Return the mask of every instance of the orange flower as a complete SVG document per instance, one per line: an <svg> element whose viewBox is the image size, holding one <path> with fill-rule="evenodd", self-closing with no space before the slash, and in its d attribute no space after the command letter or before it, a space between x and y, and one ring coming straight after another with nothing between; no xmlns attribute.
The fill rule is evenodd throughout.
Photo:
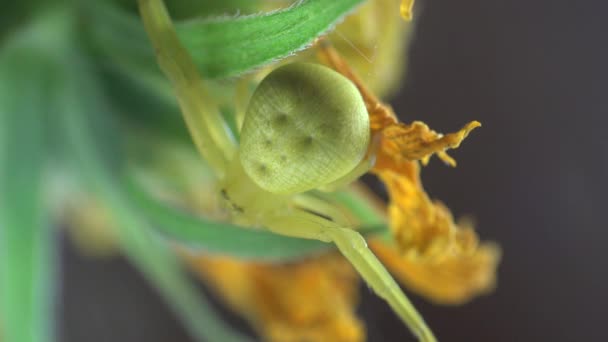
<svg viewBox="0 0 608 342"><path fill-rule="evenodd" d="M435 302L447 304L455 304L467 301L477 295L490 291L494 287L496 268L501 254L497 246L487 243L479 245L477 236L471 226L456 224L449 209L440 202L431 200L423 189L419 176L420 166L416 160L421 160L425 165L433 153L453 167L457 164L444 150L458 147L471 130L481 125L474 120L457 132L445 135L439 134L429 129L424 123L415 122L410 125L399 123L390 123L377 128L380 139L376 165L372 171L386 184L390 199L388 210L391 230L396 243L390 246L377 241L370 246L387 267L404 284Z"/></svg>
<svg viewBox="0 0 608 342"><path fill-rule="evenodd" d="M475 241L474 244L453 244L453 253L444 253L441 258L427 259L401 253L399 249L377 240L371 240L370 247L397 279L410 289L438 304L461 304L481 294L485 294L493 289L495 285L495 270L500 257L499 249L493 244L487 243L477 246L477 239L472 229L460 230L461 239Z"/></svg>
<svg viewBox="0 0 608 342"><path fill-rule="evenodd" d="M238 261L228 257L195 257L191 254L188 259L190 264L197 274L204 278L214 291L219 294L232 309L241 314L252 323L264 340L281 342L300 341L321 341L354 342L366 340L363 324L354 314L358 299L358 276L348 262L338 254L332 253L324 256L290 264L268 264Z"/></svg>
<svg viewBox="0 0 608 342"><path fill-rule="evenodd" d="M429 130L425 124L416 122L411 125L396 124L387 126L387 129L381 131L382 136L376 164L372 171L383 181L387 188L390 200L388 209L392 231L397 244L401 250L409 252L413 251L422 256L430 256L434 253L441 253L452 244L455 238L455 232L456 226L448 209L440 203L433 203L428 197L423 188L419 177L420 167L416 159L427 160L433 153L437 153L452 165L456 164L444 151L447 147L458 146L471 129L478 126L477 122L472 122L459 131L445 136L441 135Z"/></svg>
<svg viewBox="0 0 608 342"><path fill-rule="evenodd" d="M458 303L466 301L477 295L491 290L494 286L496 269L500 256L499 248L492 244L478 244L478 239L471 226L460 226L455 223L449 209L439 202L431 201L422 186L419 176L420 168L419 161L426 165L433 153L450 166L456 166L456 161L446 153L447 149L457 148L473 129L482 125L475 120L467 124L459 131L445 135L435 132L422 122L416 121L410 124L400 123L392 109L380 101L366 86L334 48L326 41L322 41L319 48L320 57L328 64L353 81L361 93L369 113L372 132L379 142L376 151L376 162L371 172L377 175L386 185L390 199L388 208L389 218L394 244L388 245L381 241L374 241L372 248L387 267L401 282L437 303ZM412 0L404 0L401 7L411 8Z"/></svg>

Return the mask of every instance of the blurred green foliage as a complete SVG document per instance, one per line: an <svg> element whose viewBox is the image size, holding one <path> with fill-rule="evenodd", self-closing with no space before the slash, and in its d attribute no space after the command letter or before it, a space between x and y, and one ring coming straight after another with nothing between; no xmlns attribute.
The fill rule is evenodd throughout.
<svg viewBox="0 0 608 342"><path fill-rule="evenodd" d="M0 16L0 207L0 333L4 342L53 341L54 337L53 305L56 280L56 212L64 198L81 192L94 196L112 213L122 249L132 262L160 291L196 339L212 341L243 341L248 339L230 330L215 314L187 278L169 243L177 241L192 249L263 260L282 260L298 258L329 248L325 243L290 238L213 221L163 203L141 186L127 165L151 158L157 145L179 143L192 148L173 95L157 66L153 52L131 1L105 2L71 1L16 1L3 4ZM260 14L258 1L242 0L193 2L181 0L169 2L169 7L177 19L188 20L178 24L180 38L193 55L203 75L215 77L233 76L287 56L305 47L363 0L309 0L270 15ZM347 207L358 209L370 233L383 232L382 220L349 193L342 193L333 198ZM235 14L259 13L244 18L234 15L219 17L213 20L201 19L226 13ZM235 108L226 108L225 115L234 115Z"/></svg>

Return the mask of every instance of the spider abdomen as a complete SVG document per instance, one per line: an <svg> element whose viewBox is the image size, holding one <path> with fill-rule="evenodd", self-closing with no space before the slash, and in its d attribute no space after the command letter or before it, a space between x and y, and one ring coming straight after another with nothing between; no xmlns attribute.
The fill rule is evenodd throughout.
<svg viewBox="0 0 608 342"><path fill-rule="evenodd" d="M249 104L241 134L240 160L247 174L262 188L273 193L294 193L306 191L334 181L347 174L357 166L364 156L369 142L369 118L362 99L356 87L348 80L333 70L316 64L294 63L276 69L263 80L255 91Z"/></svg>

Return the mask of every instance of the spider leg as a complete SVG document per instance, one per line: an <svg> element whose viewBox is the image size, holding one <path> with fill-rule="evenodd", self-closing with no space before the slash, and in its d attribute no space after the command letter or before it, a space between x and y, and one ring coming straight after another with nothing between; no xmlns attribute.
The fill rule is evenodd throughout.
<svg viewBox="0 0 608 342"><path fill-rule="evenodd" d="M223 175L230 158L236 151L236 141L230 132L229 126L220 114L217 104L213 102L200 76L197 68L192 58L180 42L168 12L162 0L139 0L138 3L144 25L155 51L158 63L164 73L171 83L177 97L183 117L197 148L218 175Z"/></svg>
<svg viewBox="0 0 608 342"><path fill-rule="evenodd" d="M282 235L332 242L336 245L342 254L346 257L376 294L385 300L406 324L414 335L422 341L436 341L435 337L420 315L385 268L367 246L365 239L357 232L325 218L310 213L303 210L294 209L289 215L279 214L268 216L265 225L268 229Z"/></svg>
<svg viewBox="0 0 608 342"><path fill-rule="evenodd" d="M309 193L304 193L294 196L293 202L296 208L309 212L325 218L338 224L348 226L353 225L351 221L344 212L343 212L332 203L322 198L317 197Z"/></svg>

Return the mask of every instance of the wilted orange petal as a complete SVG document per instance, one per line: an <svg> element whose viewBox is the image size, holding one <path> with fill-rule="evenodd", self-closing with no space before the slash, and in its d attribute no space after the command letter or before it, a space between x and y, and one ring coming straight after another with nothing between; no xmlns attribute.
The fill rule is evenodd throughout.
<svg viewBox="0 0 608 342"><path fill-rule="evenodd" d="M447 149L457 148L472 130L482 125L476 121L470 122L457 132L443 135L431 130L424 122L416 121L410 124L397 123L389 125L383 128L381 132L381 141L379 154L382 154L397 161L410 161L421 160L425 163L432 154L437 154L439 158L451 166L455 166L456 162L444 151Z"/></svg>
<svg viewBox="0 0 608 342"><path fill-rule="evenodd" d="M371 246L380 259L396 276L406 286L438 303L455 304L466 301L477 295L490 291L494 286L496 268L500 254L498 248L491 244L479 244L474 230L468 225L455 223L451 213L447 207L438 201L432 201L423 189L419 176L420 167L418 163L397 158L387 155L381 155L374 171L385 184L389 195L388 211L391 230L394 238L394 245L387 246L375 241Z"/></svg>
<svg viewBox="0 0 608 342"><path fill-rule="evenodd" d="M224 298L230 307L247 318L266 341L288 342L293 341L320 341L357 342L366 340L363 326L354 313L358 297L358 276L347 261L339 255L331 254L301 262L281 265L237 261L229 258L189 256L188 259L195 272L204 278L220 296Z"/></svg>
<svg viewBox="0 0 608 342"><path fill-rule="evenodd" d="M501 255L498 247L492 244L483 244L471 250L460 250L456 247L453 253L445 253L443 257L432 260L418 258L412 255L400 253L395 247L389 246L384 242L376 240L369 243L374 252L400 282L409 288L432 301L439 304L460 304L468 301L477 296L493 290L496 279L496 268Z"/></svg>
<svg viewBox="0 0 608 342"><path fill-rule="evenodd" d="M414 162L399 163L399 169L393 170L398 166L394 164L384 164L384 170L376 172L379 178L383 181L387 188L389 196L388 212L390 220L390 227L396 242L401 250L413 252L430 257L435 253L442 253L453 240L454 223L451 214L447 208L438 202L432 202L422 187L419 177L419 165Z"/></svg>

